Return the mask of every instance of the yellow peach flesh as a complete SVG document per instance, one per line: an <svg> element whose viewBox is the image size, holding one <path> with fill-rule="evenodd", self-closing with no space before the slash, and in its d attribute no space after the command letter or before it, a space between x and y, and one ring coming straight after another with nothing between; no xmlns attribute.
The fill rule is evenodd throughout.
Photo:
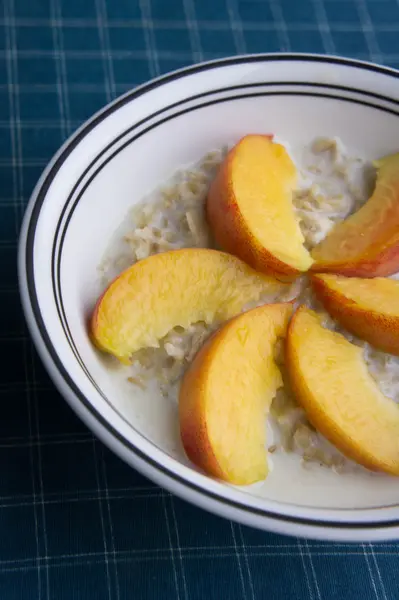
<svg viewBox="0 0 399 600"><path fill-rule="evenodd" d="M286 287L272 278L256 272L237 258L216 250L200 249L183 249L158 254L138 262L124 272L112 282L98 301L91 319L91 335L94 342L99 348L115 356L127 364L132 353L144 347L156 347L160 339L176 326L187 327L192 323L199 321L210 323L215 320L223 321L237 314L249 303L258 301L266 296L275 297Z"/></svg>
<svg viewBox="0 0 399 600"><path fill-rule="evenodd" d="M370 277L390 275L399 270L399 153L384 158L375 162L377 169L377 177L375 189L369 200L355 213L334 227L322 242L313 249L312 256L315 262L312 267L312 271L323 272L330 271L352 276Z"/></svg>
<svg viewBox="0 0 399 600"><path fill-rule="evenodd" d="M393 401L383 395L368 371L360 348L348 342L341 334L328 330L323 327L317 314L301 306L292 318L287 335L286 350L286 363L293 390L299 403L303 406L311 423L328 439L350 458L371 469L384 471L399 476L399 408Z"/></svg>
<svg viewBox="0 0 399 600"><path fill-rule="evenodd" d="M216 239L224 249L238 256L258 270L292 276L308 270L313 262L308 251L303 246L304 240L292 204L292 193L296 185L296 168L284 147L272 141L269 136L255 135L247 135L230 151L211 186L207 200L207 217Z"/></svg>
<svg viewBox="0 0 399 600"><path fill-rule="evenodd" d="M180 427L183 444L190 459L209 474L238 485L246 485L264 479L268 473L266 442L266 414L277 389L282 385L281 374L274 360L274 349L277 340L284 336L292 310L292 304L277 304L259 307L240 315L224 325L213 335L199 352L183 378L179 398Z"/></svg>

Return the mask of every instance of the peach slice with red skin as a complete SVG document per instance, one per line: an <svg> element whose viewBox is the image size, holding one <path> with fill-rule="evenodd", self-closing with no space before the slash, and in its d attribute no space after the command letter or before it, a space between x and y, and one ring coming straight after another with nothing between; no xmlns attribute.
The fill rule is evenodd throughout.
<svg viewBox="0 0 399 600"><path fill-rule="evenodd" d="M111 283L97 302L90 321L91 338L98 348L115 356L127 365L133 352L145 347L157 347L160 339L176 326L186 327L199 320L210 324L213 320L224 321L236 315L249 303L273 299L285 289L285 285L268 276L256 272L241 260L226 253L208 249L187 248L157 254L140 261L127 269Z"/></svg>
<svg viewBox="0 0 399 600"><path fill-rule="evenodd" d="M390 399L383 395L367 369L362 353L362 349L346 340L341 334L322 327L320 316L302 305L293 316L289 326L286 341L286 364L293 391L299 403L304 408L310 423L349 458L370 469L382 471L394 475L399 475L399 407Z"/></svg>
<svg viewBox="0 0 399 600"><path fill-rule="evenodd" d="M349 331L379 349L399 356L399 281L385 278L363 279L346 277L333 274L321 274L312 276L312 287L317 297L334 319Z"/></svg>
<svg viewBox="0 0 399 600"><path fill-rule="evenodd" d="M296 186L297 174L295 166L284 147L272 141L270 135L247 135L239 141L227 155L209 189L206 206L207 219L217 242L223 249L237 256L259 271L274 274L280 278L288 279L293 278L308 270L313 262L309 253L303 246L304 240L292 204L292 193Z"/></svg>
<svg viewBox="0 0 399 600"><path fill-rule="evenodd" d="M316 272L333 272L348 276L368 278L391 275L399 270L399 153L382 158L374 163L377 169L377 178L374 192L368 201L355 213L340 223L336 224L323 241L312 250L312 256L315 261L311 269Z"/></svg>
<svg viewBox="0 0 399 600"><path fill-rule="evenodd" d="M181 436L186 453L191 460L208 474L236 485L247 485L266 478L268 471L266 441L266 414L277 389L282 386L282 377L274 359L274 350L277 340L285 335L288 322L293 308L291 303L266 305L246 312L225 323L202 347L186 372L182 382L179 397L179 413Z"/></svg>

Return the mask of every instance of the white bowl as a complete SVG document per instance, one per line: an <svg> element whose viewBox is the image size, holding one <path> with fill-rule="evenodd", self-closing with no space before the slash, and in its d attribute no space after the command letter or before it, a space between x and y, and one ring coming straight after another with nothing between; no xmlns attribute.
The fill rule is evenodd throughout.
<svg viewBox="0 0 399 600"><path fill-rule="evenodd" d="M274 133L298 146L320 135L340 137L349 148L368 159L399 150L399 73L374 65L331 57L299 55L259 55L233 58L202 64L167 75L129 92L99 112L65 143L42 175L29 203L20 239L19 268L20 289L26 318L38 351L55 384L82 420L120 457L160 485L202 508L246 524L285 534L333 540L379 540L399 538L399 480L382 475L355 474L337 475L326 469L303 470L297 457L284 456L264 483L241 490L212 479L197 471L186 458L179 441L176 407L152 391L136 390L114 371L108 369L88 339L87 318L99 293L98 266L106 247L131 206L185 164L193 163L207 152L251 132Z"/></svg>

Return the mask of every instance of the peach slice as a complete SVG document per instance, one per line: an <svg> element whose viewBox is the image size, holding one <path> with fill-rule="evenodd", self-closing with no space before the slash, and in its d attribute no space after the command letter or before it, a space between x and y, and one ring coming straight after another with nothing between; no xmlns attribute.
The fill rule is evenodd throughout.
<svg viewBox="0 0 399 600"><path fill-rule="evenodd" d="M236 317L220 328L202 347L184 376L179 394L179 410L181 437L188 457L208 474L237 485L247 485L266 478L268 472L266 442L266 428L265 417L277 389L282 386L282 377L274 359L274 349L277 340L285 335L288 322L292 312L292 304L285 303L259 307Z"/></svg>
<svg viewBox="0 0 399 600"><path fill-rule="evenodd" d="M383 351L399 355L399 281L383 278L366 279L352 278L331 274L321 274L312 276L312 286L316 295L331 315L349 331Z"/></svg>
<svg viewBox="0 0 399 600"><path fill-rule="evenodd" d="M323 241L313 249L312 256L315 262L311 270L319 272L334 272L349 276L370 277L391 275L399 270L399 153L386 157L374 163L377 169L377 178L374 192L368 201L355 213L339 224L335 225Z"/></svg>
<svg viewBox="0 0 399 600"><path fill-rule="evenodd" d="M384 396L369 373L362 356L362 350L349 342L340 334L324 328L318 315L305 307L300 307L291 320L286 339L286 364L292 387L298 401L305 410L310 421L318 430L349 458L373 470L379 470L395 475L399 475L399 407L390 399Z"/></svg>
<svg viewBox="0 0 399 600"><path fill-rule="evenodd" d="M158 254L138 262L126 270L111 283L98 301L91 318L91 335L94 342L99 348L114 355L122 362L128 364L132 353L144 347L156 347L160 339L176 326L186 327L197 321L211 322L215 320L226 320L237 314L250 302L256 302L268 296L269 301L283 291L286 286L267 276L256 272L239 259L225 253L208 249L181 249Z"/></svg>
<svg viewBox="0 0 399 600"><path fill-rule="evenodd" d="M284 147L272 141L269 135L248 135L240 140L238 144L229 152L210 187L206 203L207 218L216 240L223 249L237 256L259 271L274 273L284 278L292 278L308 270L313 262L309 253L303 246L304 240L292 204L292 193L296 185L297 175L295 166Z"/></svg>

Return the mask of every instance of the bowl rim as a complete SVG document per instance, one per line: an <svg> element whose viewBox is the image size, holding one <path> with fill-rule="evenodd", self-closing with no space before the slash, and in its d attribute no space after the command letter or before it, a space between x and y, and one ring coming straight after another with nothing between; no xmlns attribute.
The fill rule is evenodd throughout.
<svg viewBox="0 0 399 600"><path fill-rule="evenodd" d="M331 55L298 53L271 53L265 54L241 55L208 61L176 70L151 80L127 92L102 108L80 126L64 143L46 167L34 189L25 212L18 245L18 280L23 309L30 333L41 358L55 385L74 411L101 440L124 460L164 487L176 493L176 487L180 487L179 495L206 508L205 501L214 503L212 511L226 517L227 508L240 513L234 515L235 520L246 522L252 517L258 517L268 521L268 529L283 533L283 523L290 524L290 534L294 526L297 535L303 536L303 527L307 537L335 539L384 539L399 537L399 519L387 519L382 521L356 520L350 522L343 520L337 521L282 514L268 509L259 509L225 497L192 482L160 464L115 429L83 394L60 361L49 334L43 322L34 286L29 285L34 282L33 251L35 229L45 197L53 179L66 159L78 145L98 124L127 103L156 88L178 79L216 68L246 63L282 61L289 62L297 61L326 63L363 69L399 79L399 71L369 62ZM369 513L371 509L360 509L355 511L360 520L361 514ZM320 528L324 531L324 535L320 535ZM376 535L376 530L380 530L380 536Z"/></svg>

